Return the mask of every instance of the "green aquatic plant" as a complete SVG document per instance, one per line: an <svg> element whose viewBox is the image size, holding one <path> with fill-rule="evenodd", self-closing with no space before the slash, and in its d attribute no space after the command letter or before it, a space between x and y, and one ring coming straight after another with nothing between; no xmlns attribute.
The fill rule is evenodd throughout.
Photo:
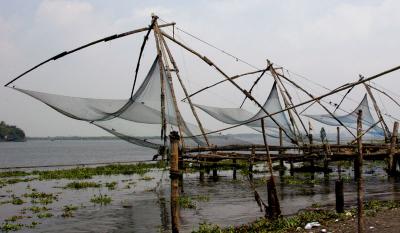
<svg viewBox="0 0 400 233"><path fill-rule="evenodd" d="M45 212L46 211L50 210L52 209L48 208L45 206L39 207L41 206L32 206L28 208L25 209L29 210L33 213Z"/></svg>
<svg viewBox="0 0 400 233"><path fill-rule="evenodd" d="M93 167L80 167L69 169L57 170L35 171L32 172L33 175L38 175L39 179L45 180L50 179L89 179L93 177L99 175L114 175L118 174L129 175L135 174L144 175L152 169L161 168L165 168L165 163L161 162L155 163L147 163L125 164L115 164L103 166Z"/></svg>
<svg viewBox="0 0 400 233"><path fill-rule="evenodd" d="M25 203L22 199L13 195L12 194L12 198L11 203L14 205L23 205L21 204Z"/></svg>
<svg viewBox="0 0 400 233"><path fill-rule="evenodd" d="M109 196L105 194L105 195L100 194L98 195L99 196L95 195L90 199L90 202L97 204L104 205L110 204L112 200Z"/></svg>
<svg viewBox="0 0 400 233"><path fill-rule="evenodd" d="M148 176L144 176L139 179L140 180L149 181L154 179L156 178Z"/></svg>
<svg viewBox="0 0 400 233"><path fill-rule="evenodd" d="M0 230L4 232L13 231L17 231L21 229L24 225L19 223L15 224L7 222L6 222L1 225Z"/></svg>
<svg viewBox="0 0 400 233"><path fill-rule="evenodd" d="M211 199L210 198L208 195L195 195L197 196L193 196L193 199L197 201L203 202L207 202Z"/></svg>
<svg viewBox="0 0 400 233"><path fill-rule="evenodd" d="M40 213L36 216L41 219L42 218L49 218L53 216L53 214L48 212L44 212L46 213Z"/></svg>
<svg viewBox="0 0 400 233"><path fill-rule="evenodd" d="M23 176L27 176L31 174L30 173L23 171L7 171L5 172L0 172L0 178L11 177Z"/></svg>
<svg viewBox="0 0 400 233"><path fill-rule="evenodd" d="M84 181L80 182L78 181L74 181L69 183L65 186L63 187L66 189L79 189L94 188L98 188L102 185L95 182L88 182Z"/></svg>
<svg viewBox="0 0 400 233"><path fill-rule="evenodd" d="M41 204L45 205L53 203L54 200L58 201L57 195L52 194L54 193L50 193L38 192L35 191L31 193L25 193L23 196L27 198L31 198L31 203L34 204Z"/></svg>
<svg viewBox="0 0 400 233"><path fill-rule="evenodd" d="M25 227L30 228L34 228L38 225L41 224L41 223L33 221L34 222L30 222L32 223L28 225L25 225Z"/></svg>
<svg viewBox="0 0 400 233"><path fill-rule="evenodd" d="M13 216L12 216L4 220L6 222L14 222L18 220L23 219L23 216L19 215L15 215Z"/></svg>
<svg viewBox="0 0 400 233"><path fill-rule="evenodd" d="M75 211L79 208L77 206L69 205L65 205L63 208L63 214L61 216L65 218L69 217L73 217L73 211Z"/></svg>
<svg viewBox="0 0 400 233"><path fill-rule="evenodd" d="M116 188L117 184L117 183L118 182L114 181L109 183L108 182L104 185L110 190L114 190Z"/></svg>
<svg viewBox="0 0 400 233"><path fill-rule="evenodd" d="M196 204L192 199L191 197L187 196L180 196L178 200L180 208L181 207L187 209L194 209L196 208Z"/></svg>

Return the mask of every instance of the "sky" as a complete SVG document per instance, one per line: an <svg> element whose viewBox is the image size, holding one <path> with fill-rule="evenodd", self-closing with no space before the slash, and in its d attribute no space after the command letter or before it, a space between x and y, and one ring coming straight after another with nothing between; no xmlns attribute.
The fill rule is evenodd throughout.
<svg viewBox="0 0 400 233"><path fill-rule="evenodd" d="M0 83L4 84L30 67L58 53L106 36L148 26L153 12L166 22L176 22L178 27L197 36L259 68L266 67L266 58L292 72L292 78L301 83L314 94L321 94L327 91L324 87L333 88L358 79L359 73L367 77L400 64L399 53L400 43L400 0L359 0L347 1L295 0L273 1L250 0L246 1L233 0L167 1L97 1L0 0ZM56 61L18 80L14 85L26 89L73 96L100 98L126 98L130 92L132 76L143 34L102 44ZM0 87L0 120L23 128L28 136L91 136L108 135L100 129L86 123L67 118L34 99L6 87ZM183 50L171 45L175 53L190 93L223 78L198 61ZM231 75L255 69L231 58L177 30L175 36L211 58ZM230 85L226 84L193 99L198 103L220 106L236 106L244 97ZM380 87L390 90L395 99L400 91L399 71L375 81ZM154 43L147 46L140 75L141 81L155 54ZM351 101L345 101L343 106L349 110L361 100L365 90L357 87L350 95ZM398 109L382 97L383 112L399 117ZM265 90L272 84L266 81L254 94L261 101L266 98ZM250 78L239 82L246 89L250 87L252 82ZM208 128L218 127L216 123L209 123ZM329 101L338 101L339 97L332 97ZM248 108L254 110L254 106L246 102ZM200 113L207 123L208 117ZM322 112L321 108L309 111Z"/></svg>

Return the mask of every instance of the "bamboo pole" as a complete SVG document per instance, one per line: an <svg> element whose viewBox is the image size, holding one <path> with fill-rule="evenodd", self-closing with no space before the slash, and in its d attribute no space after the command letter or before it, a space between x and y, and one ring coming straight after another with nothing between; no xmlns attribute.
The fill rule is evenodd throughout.
<svg viewBox="0 0 400 233"><path fill-rule="evenodd" d="M162 127L161 131L161 135L163 139L165 146L166 142L167 136L166 137L167 131L166 113L165 108L165 87L164 70L164 66L162 60L161 50L159 45L159 41L156 30L154 30L154 34L157 52L159 68L160 76L161 96L160 94L161 102L161 123ZM153 16L154 25L154 29L155 29L156 21L157 17Z"/></svg>
<svg viewBox="0 0 400 233"><path fill-rule="evenodd" d="M242 88L235 82L222 70L214 63L208 58L195 51L187 46L176 40L172 37L164 32L160 30L163 35L186 50L190 52L198 57L206 63L211 66L212 66L222 75L233 85L242 92L245 96L256 104L267 116L264 117L270 117L273 122L279 127L282 127L269 113L254 97L245 90ZM298 144L298 142L290 136L286 130L284 130L284 132L289 139L291 139L294 144Z"/></svg>
<svg viewBox="0 0 400 233"><path fill-rule="evenodd" d="M269 71L270 66L267 66L267 68L263 70L263 71L259 76L254 82L251 87L249 91L249 93L250 95L252 91L259 81L263 76L268 69ZM244 104L247 98L247 97L246 95L242 102L240 106L241 109Z"/></svg>
<svg viewBox="0 0 400 233"><path fill-rule="evenodd" d="M168 61L164 52L163 52L161 40L161 36L160 30L158 26L157 20L157 16L153 16L154 19L155 17L154 29L157 45L157 51L160 57L159 58L160 63L161 67L161 71L163 74L165 70L166 72L167 78L171 91L171 95L176 116L177 123L180 135L180 140L183 148L184 150L183 127L183 122L177 103L171 75L169 67ZM164 58L165 64L163 61Z"/></svg>
<svg viewBox="0 0 400 233"><path fill-rule="evenodd" d="M396 121L394 124L393 128L393 132L391 138L391 142L389 152L388 170L388 174L391 176L395 175L396 174L397 160L394 156L395 156L396 147L397 141L397 137L398 133L399 123Z"/></svg>
<svg viewBox="0 0 400 233"><path fill-rule="evenodd" d="M365 89L366 87L367 92L371 99L377 115L382 127L384 132L385 140L388 141L391 136L390 133L390 131L381 113L381 111L370 88L366 83L364 83ZM360 78L362 78L364 77L360 75Z"/></svg>
<svg viewBox="0 0 400 233"><path fill-rule="evenodd" d="M43 65L51 61L54 61L58 59L67 55L71 54L88 47L92 46L101 42L107 42L116 39L120 38L134 34L146 31L150 29L151 29L151 25L150 27L146 27L137 29L114 35L105 37L89 43L83 45L68 51L65 51L50 58L34 66L28 70L19 75L3 86L7 87L8 86L17 80L22 77ZM175 23L166 23L168 24L163 24L158 27L164 27L171 26L175 25Z"/></svg>
<svg viewBox="0 0 400 233"><path fill-rule="evenodd" d="M184 92L185 96L188 101L192 112L200 129L203 136L207 145L210 146L209 140L208 139L205 133L205 131L201 122L193 105L186 88L180 76L178 67L166 42L162 34L160 34L160 38L162 43L162 46L161 47L165 48L166 51L168 55L172 65L174 67L175 73Z"/></svg>
<svg viewBox="0 0 400 233"><path fill-rule="evenodd" d="M364 209L363 211L364 205L364 181L362 172L363 160L362 136L362 110L359 110L358 114L357 123L357 135L359 136L357 142L358 140L358 147L357 168L357 201L358 219L357 224L358 222L358 232L360 233L364 233L365 231L365 226Z"/></svg>

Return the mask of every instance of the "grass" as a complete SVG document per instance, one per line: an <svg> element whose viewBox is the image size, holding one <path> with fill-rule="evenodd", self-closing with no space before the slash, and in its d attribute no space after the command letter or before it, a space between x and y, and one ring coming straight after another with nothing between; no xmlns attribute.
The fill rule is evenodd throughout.
<svg viewBox="0 0 400 233"><path fill-rule="evenodd" d="M111 197L107 196L109 195L104 195L100 194L99 196L95 195L90 199L90 203L91 202L95 204L106 205L111 203L112 201Z"/></svg>
<svg viewBox="0 0 400 233"><path fill-rule="evenodd" d="M224 228L217 225L206 223L199 224L199 229L192 232L196 233L238 233L257 232L261 233L274 232L285 232L296 229L298 227L303 228L307 222L317 221L325 225L332 221L337 220L335 219L343 220L351 218L355 215L356 210L355 208L340 214L337 213L333 210L321 210L303 211L293 216L285 217L281 217L275 220L273 220L262 218L251 223L233 227L233 226ZM365 203L365 208L367 215L369 211L382 211L387 209L400 208L400 201L370 201Z"/></svg>
<svg viewBox="0 0 400 233"><path fill-rule="evenodd" d="M80 182L79 181L75 181L67 184L64 188L67 189L77 189L75 190L90 188L98 188L102 185L95 182L88 182L84 181Z"/></svg>

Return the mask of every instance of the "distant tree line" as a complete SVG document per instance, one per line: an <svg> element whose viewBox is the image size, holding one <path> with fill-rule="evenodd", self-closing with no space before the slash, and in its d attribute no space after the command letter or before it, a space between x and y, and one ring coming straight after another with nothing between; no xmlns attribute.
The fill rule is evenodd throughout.
<svg viewBox="0 0 400 233"><path fill-rule="evenodd" d="M24 141L25 139L25 135L24 131L17 127L16 126L8 125L3 121L1 121L0 124L0 141Z"/></svg>

